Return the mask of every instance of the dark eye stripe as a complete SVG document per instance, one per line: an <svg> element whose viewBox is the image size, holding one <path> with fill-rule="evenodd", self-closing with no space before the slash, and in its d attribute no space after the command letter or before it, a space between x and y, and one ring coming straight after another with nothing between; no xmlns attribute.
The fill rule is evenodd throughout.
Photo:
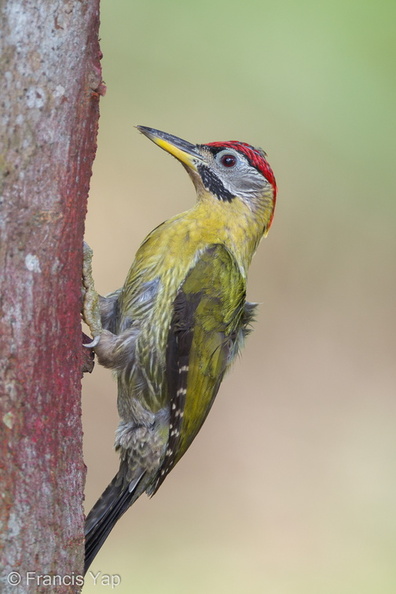
<svg viewBox="0 0 396 594"><path fill-rule="evenodd" d="M221 181L214 172L209 169L206 165L200 164L198 166L198 171L201 177L205 189L215 195L219 200L231 202L235 197L230 191L226 189Z"/></svg>

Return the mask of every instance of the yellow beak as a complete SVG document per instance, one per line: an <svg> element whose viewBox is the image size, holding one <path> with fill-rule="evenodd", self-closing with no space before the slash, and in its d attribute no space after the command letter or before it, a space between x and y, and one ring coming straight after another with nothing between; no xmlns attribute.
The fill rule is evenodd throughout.
<svg viewBox="0 0 396 594"><path fill-rule="evenodd" d="M196 171L198 163L203 161L202 155L199 152L196 145L190 143L176 136L151 128L140 125L136 128L161 148L172 155L187 167Z"/></svg>

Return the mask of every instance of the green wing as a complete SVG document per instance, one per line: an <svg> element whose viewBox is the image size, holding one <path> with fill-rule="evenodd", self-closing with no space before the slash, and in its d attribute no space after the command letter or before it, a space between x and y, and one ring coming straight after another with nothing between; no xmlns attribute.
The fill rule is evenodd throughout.
<svg viewBox="0 0 396 594"><path fill-rule="evenodd" d="M188 274L179 290L174 303L174 312L169 331L167 349L167 366L168 390L170 405L170 420L168 444L164 460L158 475L156 490L174 465L183 455L199 431L212 405L225 372L232 361L246 332L246 325L252 320L252 307L245 303L245 281L234 258L224 246L215 244L209 247L200 257Z"/></svg>

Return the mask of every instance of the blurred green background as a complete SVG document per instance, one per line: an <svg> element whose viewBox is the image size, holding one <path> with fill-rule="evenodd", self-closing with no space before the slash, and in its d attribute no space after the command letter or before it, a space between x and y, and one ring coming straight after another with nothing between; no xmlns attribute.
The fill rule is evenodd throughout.
<svg viewBox="0 0 396 594"><path fill-rule="evenodd" d="M111 587L98 585L105 574L120 574L122 581L116 593L171 594L392 594L396 591L395 272L396 241L395 166L396 150L395 3L390 1L218 1L102 0L101 22L104 76L109 91L101 102L99 146L91 188L86 236L94 251L94 271L98 290L103 294L121 286L138 245L152 228L170 216L192 206L195 197L192 184L179 164L138 133L132 126L139 123L164 130L195 143L235 139L264 147L280 185L274 226L258 250L250 273L248 297L262 303L257 324L242 356L224 382L212 412L195 443L152 500L142 497L118 524L90 569L99 577L87 576L84 594L108 592ZM112 442L117 423L116 388L110 372L97 366L92 376L84 378L85 453L88 472L86 504L89 509L118 468Z"/></svg>

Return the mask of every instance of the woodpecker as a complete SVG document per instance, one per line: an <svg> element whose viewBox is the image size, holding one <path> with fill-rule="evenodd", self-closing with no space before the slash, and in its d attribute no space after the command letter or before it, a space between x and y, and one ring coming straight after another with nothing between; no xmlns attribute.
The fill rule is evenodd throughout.
<svg viewBox="0 0 396 594"><path fill-rule="evenodd" d="M99 363L114 370L118 384L118 409L120 420L115 439L115 447L120 456L120 469L86 518L86 572L117 520L145 492L152 497L195 438L210 410L224 375L242 346L254 316L255 304L246 302L246 284L248 268L261 238L267 235L273 219L276 196L276 181L263 151L242 142L233 141L194 145L173 135L143 126L137 126L139 130L157 145L178 159L191 177L197 193L197 203L189 210L162 223L147 236L138 250L123 287L106 297L99 297L95 291L91 273L92 252L86 246L83 273L85 292L84 316L94 337L93 344Z"/></svg>

